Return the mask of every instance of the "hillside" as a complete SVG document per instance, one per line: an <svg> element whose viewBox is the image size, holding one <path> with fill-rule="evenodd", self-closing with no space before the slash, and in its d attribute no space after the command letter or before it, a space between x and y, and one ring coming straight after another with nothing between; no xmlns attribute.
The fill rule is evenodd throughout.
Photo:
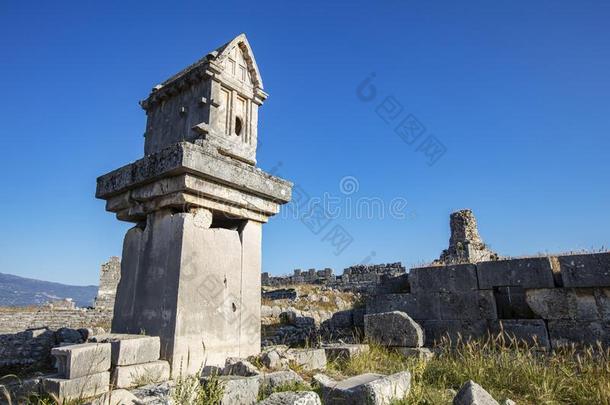
<svg viewBox="0 0 610 405"><path fill-rule="evenodd" d="M39 305L54 300L68 298L72 298L78 307L83 307L91 306L98 290L98 286L75 286L52 282L26 278L4 273L0 273L0 306L20 306Z"/></svg>

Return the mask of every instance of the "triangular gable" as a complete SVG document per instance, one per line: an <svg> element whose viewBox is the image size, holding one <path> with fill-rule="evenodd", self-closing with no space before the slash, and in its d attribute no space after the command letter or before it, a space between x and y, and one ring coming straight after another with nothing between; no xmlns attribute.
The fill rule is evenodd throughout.
<svg viewBox="0 0 610 405"><path fill-rule="evenodd" d="M217 63L224 65L225 70L229 70L227 73L251 85L256 88L263 89L263 82L250 45L245 34L242 33L226 44L217 49L215 59ZM244 67L246 72L241 72Z"/></svg>

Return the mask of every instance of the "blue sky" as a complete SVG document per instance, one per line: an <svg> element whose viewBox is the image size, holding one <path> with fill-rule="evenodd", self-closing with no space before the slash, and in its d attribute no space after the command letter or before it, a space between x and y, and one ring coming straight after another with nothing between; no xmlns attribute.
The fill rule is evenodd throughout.
<svg viewBox="0 0 610 405"><path fill-rule="evenodd" d="M364 261L379 262L402 261L407 267L436 258L449 241L448 214L465 206L475 210L483 239L502 255L524 255L608 246L610 196L608 152L610 145L610 3L585 1L486 2L351 1L177 2L71 1L59 2L3 2L0 6L0 47L1 114L0 207L4 224L0 233L0 272L76 284L96 284L100 263L112 255L120 255L123 235L130 225L116 220L94 196L96 177L142 156L145 115L137 104L155 85L241 32L248 34L269 96L260 114L258 165L294 182L311 197L330 195L343 203L375 199L387 206L397 198L407 201L402 217L360 218L347 207L318 235L289 214L274 218L264 227L263 269L277 274L291 272L293 268L332 267L339 273L346 266ZM410 113L427 131L410 146L394 132L396 124ZM447 150L432 167L418 145L432 134ZM339 254L325 234L338 225L354 240ZM373 73L377 99L366 102L358 97L357 87ZM352 194L341 192L340 181L347 177L358 186ZM383 114L391 101L401 115Z"/></svg>

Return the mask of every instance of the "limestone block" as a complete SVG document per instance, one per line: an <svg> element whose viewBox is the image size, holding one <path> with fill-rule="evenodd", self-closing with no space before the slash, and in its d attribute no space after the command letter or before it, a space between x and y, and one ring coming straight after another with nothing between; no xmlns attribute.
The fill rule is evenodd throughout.
<svg viewBox="0 0 610 405"><path fill-rule="evenodd" d="M303 391L293 392L287 391L289 392L282 392L274 393L264 400L257 402L258 405L322 405L319 397L315 392L311 391Z"/></svg>
<svg viewBox="0 0 610 405"><path fill-rule="evenodd" d="M494 337L499 335L502 333L507 343L512 339L517 339L517 341L525 343L529 346L537 345L541 349L546 350L550 348L548 333L545 322L539 319L524 319L520 320L499 320L490 322L490 332Z"/></svg>
<svg viewBox="0 0 610 405"><path fill-rule="evenodd" d="M72 379L100 373L110 369L111 348L109 344L87 343L81 344L58 347L52 349L51 354L55 357L59 375L62 378Z"/></svg>
<svg viewBox="0 0 610 405"><path fill-rule="evenodd" d="M153 362L124 366L117 366L112 373L112 382L114 387L119 388L131 388L146 385L153 383L157 383L169 380L170 376L170 367L168 361L158 360Z"/></svg>
<svg viewBox="0 0 610 405"><path fill-rule="evenodd" d="M107 371L95 374L72 379L52 378L45 378L42 380L43 390L46 393L54 396L62 403L66 401L83 399L96 396L105 393L109 390L110 380L110 373Z"/></svg>
<svg viewBox="0 0 610 405"><path fill-rule="evenodd" d="M140 405L141 403L137 397L127 390L123 389L118 389L116 390L110 391L102 395L91 402L84 405Z"/></svg>
<svg viewBox="0 0 610 405"><path fill-rule="evenodd" d="M416 348L396 347L395 350L401 354L406 357L413 357L418 359L427 361L434 357L434 353L430 349L426 348Z"/></svg>
<svg viewBox="0 0 610 405"><path fill-rule="evenodd" d="M260 382L261 388L265 391L269 392L278 387L289 384L298 383L304 383L304 380L297 373L292 370L287 370L283 371L279 371L268 373L263 373L258 376Z"/></svg>
<svg viewBox="0 0 610 405"><path fill-rule="evenodd" d="M441 319L446 320L467 320L490 319L497 319L497 311L494 296L492 290L478 290L480 291L460 292L447 292L439 293Z"/></svg>
<svg viewBox="0 0 610 405"><path fill-rule="evenodd" d="M424 340L424 333L421 327L406 314L398 311L365 315L365 335L367 338L387 346L416 347L422 347Z"/></svg>
<svg viewBox="0 0 610 405"><path fill-rule="evenodd" d="M251 377L233 376L217 376L217 380L222 387L223 391L222 397L220 405L251 405L256 403L258 397L260 382L259 377L255 376ZM205 386L215 380L205 376L201 381L204 386Z"/></svg>
<svg viewBox="0 0 610 405"><path fill-rule="evenodd" d="M338 360L341 361L348 360L359 355L369 352L369 345L365 344L343 344L339 343L335 344L324 345L323 348L325 350L326 356L329 361L334 361Z"/></svg>
<svg viewBox="0 0 610 405"><path fill-rule="evenodd" d="M284 353L284 357L306 370L321 370L326 368L327 359L324 349L315 349L308 348L304 349L289 349Z"/></svg>
<svg viewBox="0 0 610 405"><path fill-rule="evenodd" d="M555 288L553 289L532 289L526 291L526 299L529 306L535 314L544 319L551 319L556 320L560 319L573 320L610 320L610 288Z"/></svg>
<svg viewBox="0 0 610 405"><path fill-rule="evenodd" d="M314 376L314 380L320 385L322 394L322 401L326 404L380 405L384 404L389 404L394 401L403 399L408 395L411 383L411 374L407 371L397 373L387 376L379 374L369 373L356 376L337 382L326 376L319 374Z"/></svg>
<svg viewBox="0 0 610 405"><path fill-rule="evenodd" d="M453 401L453 405L499 405L499 403L486 391L479 385L469 379L462 387L455 397Z"/></svg>
<svg viewBox="0 0 610 405"><path fill-rule="evenodd" d="M477 269L479 285L480 289L490 289L494 287L507 286L520 286L524 288L553 288L555 284L551 259L547 257L534 257L532 258L512 259L495 261L481 262L477 264Z"/></svg>
<svg viewBox="0 0 610 405"><path fill-rule="evenodd" d="M552 347L557 348L572 344L581 345L596 345L599 341L605 346L610 346L610 321L584 321L562 320L550 320L548 323L548 329Z"/></svg>
<svg viewBox="0 0 610 405"><path fill-rule="evenodd" d="M459 338L466 340L472 338L481 338L486 336L488 331L488 325L486 320L428 320L422 322L423 329L425 330L425 342L426 346L433 346L435 342L439 342L444 338L448 338L455 342Z"/></svg>
<svg viewBox="0 0 610 405"><path fill-rule="evenodd" d="M225 366L223 371L223 375L246 376L255 376L260 374L259 369L250 362L244 359L232 357L226 358Z"/></svg>
<svg viewBox="0 0 610 405"><path fill-rule="evenodd" d="M437 297L437 293L413 294L405 293L407 294L384 294L373 296L367 300L366 307L367 313L377 313L393 311L399 311L405 313L415 320L434 319L440 319L440 310L439 301Z"/></svg>
<svg viewBox="0 0 610 405"><path fill-rule="evenodd" d="M150 336L130 334L107 334L94 337L95 341L109 343L112 348L112 357L111 361L113 366L121 366L152 362L158 360L160 355L160 340L158 336Z"/></svg>
<svg viewBox="0 0 610 405"><path fill-rule="evenodd" d="M610 251L604 253L573 255L559 256L558 259L563 287L610 287Z"/></svg>
<svg viewBox="0 0 610 405"><path fill-rule="evenodd" d="M409 282L411 286L411 292L417 294L422 294L436 292L462 292L478 290L477 270L474 264L461 264L459 265L437 266L411 269L409 273Z"/></svg>

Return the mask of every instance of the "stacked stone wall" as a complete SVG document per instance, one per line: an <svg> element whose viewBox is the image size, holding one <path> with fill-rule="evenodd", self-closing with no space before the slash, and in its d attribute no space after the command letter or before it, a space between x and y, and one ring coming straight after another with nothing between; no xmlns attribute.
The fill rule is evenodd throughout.
<svg viewBox="0 0 610 405"><path fill-rule="evenodd" d="M447 335L455 339L460 335L464 337L484 337L489 333L498 334L504 331L507 335L533 343L537 341L541 346L555 348L573 343L591 345L599 342L610 347L610 252L602 253L514 259L465 264L414 268L409 273L410 293L388 294L377 294L368 300L366 313L376 313L397 310L405 312L421 323L426 332L427 345Z"/></svg>
<svg viewBox="0 0 610 405"><path fill-rule="evenodd" d="M18 310L12 309L0 310L0 333L4 334L20 332L29 329L47 328L54 329L65 327L78 329L79 328L86 328L95 326L108 327L112 319L112 311L99 310L93 309L55 310L42 307L40 309L28 310Z"/></svg>

